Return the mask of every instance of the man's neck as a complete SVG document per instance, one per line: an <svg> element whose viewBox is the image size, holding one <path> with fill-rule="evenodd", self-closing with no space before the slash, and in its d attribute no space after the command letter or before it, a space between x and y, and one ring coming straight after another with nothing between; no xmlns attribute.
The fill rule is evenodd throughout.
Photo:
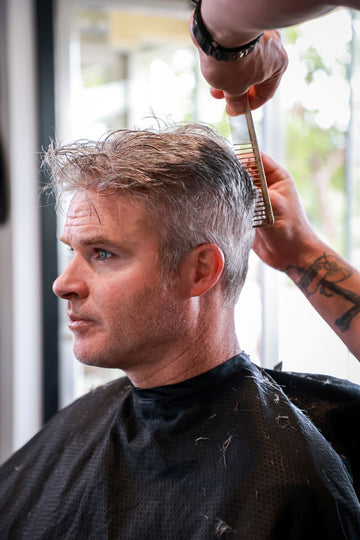
<svg viewBox="0 0 360 540"><path fill-rule="evenodd" d="M192 338L175 346L169 354L164 354L160 360L159 356L152 365L147 364L146 369L127 370L127 374L135 387L142 388L152 388L177 383L191 378L206 372L223 363L232 357L240 353L241 349L236 336L233 316L230 309L228 315L218 319L216 325L211 326L208 324Z"/></svg>

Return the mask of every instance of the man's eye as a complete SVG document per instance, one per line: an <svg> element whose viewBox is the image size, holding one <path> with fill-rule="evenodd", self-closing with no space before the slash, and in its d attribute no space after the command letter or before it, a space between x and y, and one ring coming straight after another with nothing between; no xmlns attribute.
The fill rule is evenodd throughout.
<svg viewBox="0 0 360 540"><path fill-rule="evenodd" d="M97 251L97 258L102 261L107 259L111 257L112 255L112 253L106 250L101 249Z"/></svg>

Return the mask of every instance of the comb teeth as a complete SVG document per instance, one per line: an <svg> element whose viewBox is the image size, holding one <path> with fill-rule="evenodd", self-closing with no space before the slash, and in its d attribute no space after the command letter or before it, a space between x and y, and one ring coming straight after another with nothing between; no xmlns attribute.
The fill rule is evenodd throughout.
<svg viewBox="0 0 360 540"><path fill-rule="evenodd" d="M253 224L254 227L266 227L270 226L274 223L274 219L266 181L261 158L256 138L256 135L249 104L248 102L244 117L229 117L233 138L243 142L233 142L234 152L250 174L257 192L257 198L254 211Z"/></svg>
<svg viewBox="0 0 360 540"><path fill-rule="evenodd" d="M239 159L248 171L252 178L254 186L257 191L257 198L254 211L253 222L253 227L262 227L271 226L274 221L270 202L268 195L265 197L263 192L264 190L264 181L262 175L262 171L260 170L255 156L253 147L251 143L245 143L243 144L234 144L234 150Z"/></svg>

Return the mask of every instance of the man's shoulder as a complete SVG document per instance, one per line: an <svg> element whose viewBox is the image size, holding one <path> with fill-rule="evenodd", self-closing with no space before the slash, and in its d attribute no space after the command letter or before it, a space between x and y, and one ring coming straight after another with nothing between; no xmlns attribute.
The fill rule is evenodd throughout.
<svg viewBox="0 0 360 540"><path fill-rule="evenodd" d="M102 422L104 418L110 416L119 409L123 401L127 396L131 387L130 380L126 377L121 377L105 384L95 387L63 408L52 417L45 425L44 430L52 428L53 425L59 426L60 425L67 426L70 430L73 424L77 425L78 422L83 422L90 421L93 425L97 422Z"/></svg>
<svg viewBox="0 0 360 540"><path fill-rule="evenodd" d="M58 419L63 416L82 414L83 411L87 413L93 410L99 414L110 408L118 406L120 401L126 397L131 388L131 384L128 378L124 376L104 384L95 387L59 411L54 418Z"/></svg>
<svg viewBox="0 0 360 540"><path fill-rule="evenodd" d="M100 431L106 430L129 393L131 386L128 377L122 377L103 385L96 387L59 411L43 426L35 436L4 463L0 468L0 479L10 471L18 468L17 464L21 464L21 468L39 454L46 454L49 460L52 452L56 453L74 439L82 440L87 443L93 437L97 437Z"/></svg>

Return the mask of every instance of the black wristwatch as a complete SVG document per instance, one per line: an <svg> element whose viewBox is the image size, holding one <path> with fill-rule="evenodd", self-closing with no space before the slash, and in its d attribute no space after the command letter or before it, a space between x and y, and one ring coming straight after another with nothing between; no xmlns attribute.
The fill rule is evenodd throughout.
<svg viewBox="0 0 360 540"><path fill-rule="evenodd" d="M194 11L193 22L193 34L201 49L208 55L219 61L235 61L246 56L254 51L254 50L264 34L263 32L253 40L237 48L226 48L218 44L213 38L203 22L200 11L201 5L201 1L199 0Z"/></svg>

